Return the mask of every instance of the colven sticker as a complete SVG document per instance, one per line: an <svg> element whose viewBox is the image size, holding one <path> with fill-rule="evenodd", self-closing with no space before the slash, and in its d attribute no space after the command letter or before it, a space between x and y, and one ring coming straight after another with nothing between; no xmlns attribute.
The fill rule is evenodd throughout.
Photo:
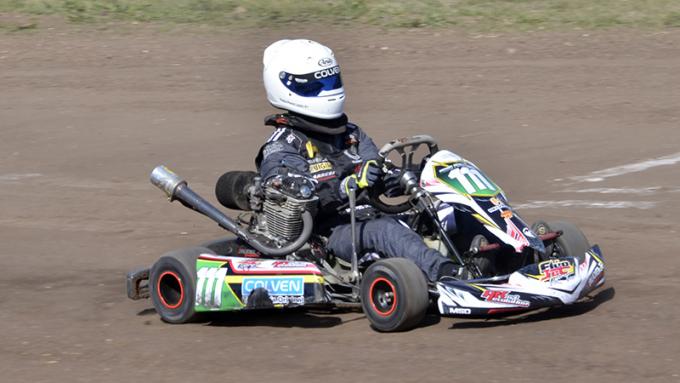
<svg viewBox="0 0 680 383"><path fill-rule="evenodd" d="M258 288L265 288L270 296L300 296L304 295L304 281L303 277L272 277L268 278L264 277L247 277L243 279L241 290L244 298L250 295L252 291Z"/></svg>
<svg viewBox="0 0 680 383"><path fill-rule="evenodd" d="M335 67L321 70L321 71L314 72L314 77L317 79L321 79L335 75L340 73L340 69L338 65Z"/></svg>

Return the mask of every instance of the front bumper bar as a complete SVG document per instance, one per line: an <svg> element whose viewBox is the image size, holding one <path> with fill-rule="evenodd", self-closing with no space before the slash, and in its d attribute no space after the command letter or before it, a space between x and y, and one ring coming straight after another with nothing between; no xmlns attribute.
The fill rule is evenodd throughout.
<svg viewBox="0 0 680 383"><path fill-rule="evenodd" d="M149 298L149 268L138 268L127 273L126 282L128 299L136 300Z"/></svg>

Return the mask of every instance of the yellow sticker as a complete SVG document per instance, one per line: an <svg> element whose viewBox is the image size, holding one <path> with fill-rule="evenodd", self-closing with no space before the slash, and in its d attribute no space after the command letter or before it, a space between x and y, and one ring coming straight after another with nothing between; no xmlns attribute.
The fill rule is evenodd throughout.
<svg viewBox="0 0 680 383"><path fill-rule="evenodd" d="M322 171L332 170L332 165L329 161L325 161L323 162L311 164L309 166L309 172L312 173L316 173Z"/></svg>
<svg viewBox="0 0 680 383"><path fill-rule="evenodd" d="M315 154L317 150L311 141L307 141L306 146L307 153L309 158L314 158Z"/></svg>

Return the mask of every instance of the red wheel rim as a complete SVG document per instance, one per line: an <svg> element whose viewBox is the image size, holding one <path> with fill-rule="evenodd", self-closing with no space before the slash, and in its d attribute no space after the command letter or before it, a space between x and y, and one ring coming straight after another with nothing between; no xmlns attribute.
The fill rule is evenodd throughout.
<svg viewBox="0 0 680 383"><path fill-rule="evenodd" d="M372 282L369 291L369 297L371 306L376 313L380 316L386 317L392 314L396 310L397 304L397 296L396 289L392 282L383 277L379 277Z"/></svg>
<svg viewBox="0 0 680 383"><path fill-rule="evenodd" d="M159 276L156 288L157 294L162 304L169 309L176 309L182 305L184 298L184 294L183 285L180 277L175 272L169 271L165 271ZM173 303L174 299L167 299L168 298L163 292L176 291L175 285L179 287L179 298ZM163 281L163 287L161 284Z"/></svg>

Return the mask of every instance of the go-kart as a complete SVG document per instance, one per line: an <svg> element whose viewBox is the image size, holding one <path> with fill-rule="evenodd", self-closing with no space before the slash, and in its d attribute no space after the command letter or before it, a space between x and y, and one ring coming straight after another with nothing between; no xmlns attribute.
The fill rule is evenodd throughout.
<svg viewBox="0 0 680 383"><path fill-rule="evenodd" d="M381 148L381 168L399 168L399 185L405 198L395 200L385 197L385 187L380 185L358 194L350 189L348 205L337 214L348 214L352 229L353 254L350 262L346 262L325 251L324 238L314 233L314 214L318 200L309 190L300 190L281 184L264 183L255 172L228 172L217 181L216 192L218 200L227 208L242 211L237 218L231 218L190 189L187 182L163 166L156 167L151 174L151 182L165 192L168 197L208 217L233 234L201 245L166 253L149 268L136 269L127 274L127 292L130 299L150 298L164 322L187 323L206 312L295 307L361 307L374 329L385 332L406 330L417 326L423 319L429 307L435 305L440 315L476 317L503 315L574 303L603 284L605 267L599 246L591 246L578 227L566 222L537 222L529 227L510 205L503 191L474 164L449 151L439 150L434 138L422 135L392 141ZM376 214L395 216L421 236L426 244L456 262L457 273L431 283L413 262L405 258L382 258L376 253L357 253L357 221ZM455 210L455 225L461 230L449 231L441 213L447 209ZM426 148L421 160L417 161L419 148Z"/></svg>

